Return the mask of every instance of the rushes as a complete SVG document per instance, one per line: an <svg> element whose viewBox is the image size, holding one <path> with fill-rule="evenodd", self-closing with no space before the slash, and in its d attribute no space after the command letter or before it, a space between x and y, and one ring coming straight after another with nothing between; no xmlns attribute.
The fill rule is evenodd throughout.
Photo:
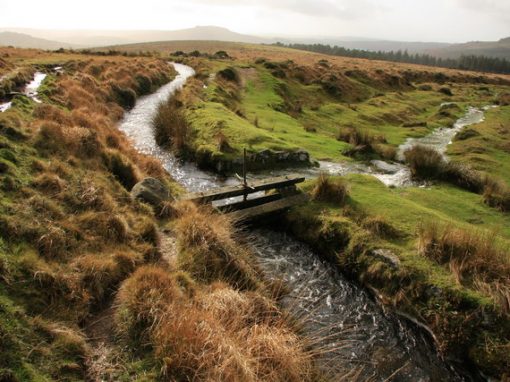
<svg viewBox="0 0 510 382"><path fill-rule="evenodd" d="M348 186L342 179L338 178L333 179L329 175L325 173L321 173L318 178L315 187L312 192L313 199L320 201L333 203L343 205L348 197Z"/></svg>
<svg viewBox="0 0 510 382"><path fill-rule="evenodd" d="M219 282L208 288L202 288L195 297L190 298L184 293L176 279L176 273L154 267L142 267L122 285L117 300L118 306L116 321L121 334L131 333L131 341L145 345L150 343L163 366L162 373L169 379L217 380L228 381L255 381L264 380L287 381L311 381L313 366L311 358L304 348L304 343L292 330L276 306L269 300L253 292L239 292Z"/></svg>
<svg viewBox="0 0 510 382"><path fill-rule="evenodd" d="M466 230L449 226L441 226L435 223L429 223L419 227L419 250L423 255L448 268L452 272L458 283L469 287L473 287L493 297L495 302L499 304L503 311L508 312L508 300L510 284L510 258L508 249L502 246L494 232L489 232Z"/></svg>
<svg viewBox="0 0 510 382"><path fill-rule="evenodd" d="M183 111L182 104L176 98L177 94L176 94L165 102L162 102L158 107L152 122L155 133L156 142L161 146L171 148L179 153L184 153L188 144L189 126Z"/></svg>
<svg viewBox="0 0 510 382"><path fill-rule="evenodd" d="M178 240L182 249L179 255L179 262L181 267L199 280L206 282L210 282L214 280L222 280L229 283L237 288L257 289L257 272L249 265L248 254L235 240L235 231L232 224L225 215L215 214L206 208L199 208L190 203L181 203L177 208L181 215L175 226Z"/></svg>

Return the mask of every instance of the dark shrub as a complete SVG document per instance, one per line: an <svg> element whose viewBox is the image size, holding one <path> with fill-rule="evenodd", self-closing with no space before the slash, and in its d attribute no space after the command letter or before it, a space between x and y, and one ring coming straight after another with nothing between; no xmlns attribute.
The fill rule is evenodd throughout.
<svg viewBox="0 0 510 382"><path fill-rule="evenodd" d="M450 88L446 87L443 87L439 89L439 92L444 94L448 96L453 96L453 94Z"/></svg>
<svg viewBox="0 0 510 382"><path fill-rule="evenodd" d="M218 77L225 79L225 80L237 83L241 82L240 81L239 75L238 73L234 68L230 67L220 71L217 73Z"/></svg>
<svg viewBox="0 0 510 382"><path fill-rule="evenodd" d="M117 85L112 85L112 91L114 95L116 102L125 109L129 109L133 108L136 102L136 92L129 88L123 88Z"/></svg>
<svg viewBox="0 0 510 382"><path fill-rule="evenodd" d="M105 163L108 169L125 188L129 191L139 180L138 175L136 169L130 161L118 151L109 151L105 156Z"/></svg>

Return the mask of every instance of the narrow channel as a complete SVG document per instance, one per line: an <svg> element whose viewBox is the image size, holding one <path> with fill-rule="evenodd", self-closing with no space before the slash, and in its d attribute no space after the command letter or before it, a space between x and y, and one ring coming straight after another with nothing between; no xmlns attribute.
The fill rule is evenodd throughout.
<svg viewBox="0 0 510 382"><path fill-rule="evenodd" d="M270 278L285 280L289 290L283 304L295 315L303 320L305 332L314 342L316 347L323 355L319 357L321 366L339 380L341 376L349 376L346 380L403 381L462 381L479 380L469 373L454 367L439 356L428 335L395 315L387 312L362 288L349 281L331 264L324 261L306 245L283 233L265 229L255 229L249 232L253 239L253 249L262 268ZM156 143L152 132L151 121L159 102L165 100L184 85L187 79L194 74L193 68L180 64L173 64L179 74L173 81L159 89L156 93L140 98L134 108L126 114L120 124L120 129L130 138L137 149L160 160L167 171L189 191L198 191L238 183L232 179L227 179L200 170L192 163L182 163L170 153L160 148ZM385 163L370 166L354 164L354 172L351 165L334 164L322 162L321 169L337 173L360 172L383 176L405 171L405 165ZM303 171L308 176L316 176L319 169ZM471 124L480 119L480 114L476 114L477 118L468 119ZM376 170L382 166L387 166L386 170Z"/></svg>
<svg viewBox="0 0 510 382"><path fill-rule="evenodd" d="M41 100L38 99L38 90L44 80L47 76L47 74L40 72L36 72L32 81L27 84L24 89L23 94L28 97L32 99L35 103L41 103ZM12 105L12 101L8 101L6 102L0 103L0 112L3 112L9 109Z"/></svg>

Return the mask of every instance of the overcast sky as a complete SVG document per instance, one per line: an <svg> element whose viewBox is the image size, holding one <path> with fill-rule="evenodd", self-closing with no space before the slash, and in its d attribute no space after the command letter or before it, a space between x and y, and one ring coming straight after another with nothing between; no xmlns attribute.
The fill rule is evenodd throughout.
<svg viewBox="0 0 510 382"><path fill-rule="evenodd" d="M456 42L472 40L495 40L510 35L510 0L180 0L85 0L81 1L63 0L0 0L0 27L20 27L58 29L162 29L169 30L193 27L197 25L214 25L221 26L243 33L276 36L353 36L412 41L435 41Z"/></svg>

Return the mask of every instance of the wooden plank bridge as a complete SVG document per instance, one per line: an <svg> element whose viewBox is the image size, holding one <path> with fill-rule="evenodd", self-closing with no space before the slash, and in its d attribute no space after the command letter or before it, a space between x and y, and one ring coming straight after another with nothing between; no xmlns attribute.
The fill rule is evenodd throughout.
<svg viewBox="0 0 510 382"><path fill-rule="evenodd" d="M189 200L199 204L204 204L211 203L215 201L226 200L226 202L214 207L219 211L227 214L232 217L235 221L241 221L252 220L258 217L273 214L289 208L294 205L305 203L308 199L307 195L301 192L296 188L296 184L303 182L305 178L298 175L288 175L286 176L274 177L252 181L248 182L245 175L242 183L238 185L218 188L203 192L190 193L181 198L184 200ZM250 195L264 192L264 194L249 198Z"/></svg>

